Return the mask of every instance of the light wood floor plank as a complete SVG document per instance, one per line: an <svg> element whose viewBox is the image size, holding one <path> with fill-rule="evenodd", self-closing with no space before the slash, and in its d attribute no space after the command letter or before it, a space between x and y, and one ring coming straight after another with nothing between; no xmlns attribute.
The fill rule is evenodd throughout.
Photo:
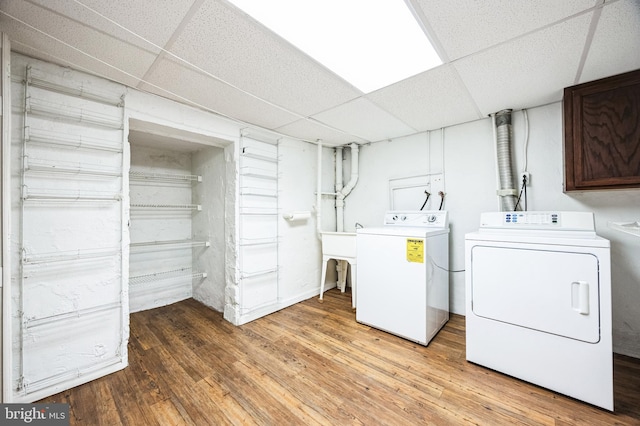
<svg viewBox="0 0 640 426"><path fill-rule="evenodd" d="M465 358L465 318L455 314L427 347L400 338L356 322L348 293L330 290L321 305L315 297L237 328L224 320L221 315L191 299L161 308L132 314L129 348L129 368L41 401L70 403L71 425L351 425L512 425L640 425L640 359L614 355L614 386L616 411L612 413L468 362Z"/></svg>

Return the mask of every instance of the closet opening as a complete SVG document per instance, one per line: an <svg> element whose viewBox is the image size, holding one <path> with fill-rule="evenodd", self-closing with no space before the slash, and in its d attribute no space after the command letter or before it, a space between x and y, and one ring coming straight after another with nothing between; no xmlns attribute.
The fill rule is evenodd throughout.
<svg viewBox="0 0 640 426"><path fill-rule="evenodd" d="M130 119L128 138L130 150L129 173L129 249L128 253L129 291L129 307L131 313L167 305L192 297L221 313L224 308L225 272L225 207L226 173L224 148L230 141L147 122Z"/></svg>

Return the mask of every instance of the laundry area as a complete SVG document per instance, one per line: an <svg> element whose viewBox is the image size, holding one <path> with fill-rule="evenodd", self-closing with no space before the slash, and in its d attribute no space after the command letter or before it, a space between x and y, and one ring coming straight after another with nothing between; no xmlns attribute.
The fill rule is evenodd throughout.
<svg viewBox="0 0 640 426"><path fill-rule="evenodd" d="M73 392L108 378L142 369L161 391L128 391L129 399L165 409L194 423L193 409L166 382L179 380L178 364L190 378L175 389L194 387L194 401L225 404L226 420L276 421L259 415L261 404L251 398L279 398L298 410L296 421L338 422L338 412L357 420L379 409L386 420L405 402L404 421L480 423L490 411L502 424L522 420L525 394L533 395L532 410L541 413L530 423L567 419L573 409L581 421L633 421L638 392L627 390L638 378L614 376L615 371L635 371L640 355L640 59L634 53L640 38L640 5L637 0L553 2L490 11L477 2L461 1L455 8L424 0L401 2L432 44L440 63L376 87L362 88L282 38L240 0L197 0L162 4L145 21L143 2L114 2L113 8L88 0L78 0L74 6L31 1L0 1L2 44L2 404L51 403L62 395L73 410L85 407ZM305 386L325 380L327 388L306 400ZM490 395L498 388L514 393L508 404ZM470 16L485 15L494 24L472 24ZM344 389L345 396L330 399L331 387ZM563 406L558 418L548 417L556 402ZM498 36L488 27L498 25L506 32ZM360 399L372 393L370 408Z"/></svg>

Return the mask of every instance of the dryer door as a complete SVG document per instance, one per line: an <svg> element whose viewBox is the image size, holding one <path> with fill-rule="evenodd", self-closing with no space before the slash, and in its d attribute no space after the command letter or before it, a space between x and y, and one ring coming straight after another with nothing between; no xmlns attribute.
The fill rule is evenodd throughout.
<svg viewBox="0 0 640 426"><path fill-rule="evenodd" d="M475 315L494 320L591 343L597 343L600 338L599 285L598 260L594 254L511 247L480 246L474 246L471 252L472 274L471 278L472 310Z"/></svg>

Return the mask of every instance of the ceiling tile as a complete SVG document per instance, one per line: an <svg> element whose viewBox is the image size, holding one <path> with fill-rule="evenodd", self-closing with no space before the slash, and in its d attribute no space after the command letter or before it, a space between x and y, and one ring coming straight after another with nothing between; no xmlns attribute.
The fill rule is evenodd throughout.
<svg viewBox="0 0 640 426"><path fill-rule="evenodd" d="M13 52L20 53L27 56L89 73L128 86L133 87L141 81L138 78L131 76L105 64L90 58L69 48L55 45L53 41L44 40L38 44L41 48L37 49L24 45L20 42L15 41L11 41L11 47ZM0 16L0 28L6 29ZM50 44L50 48L45 47ZM56 57L51 55L55 53Z"/></svg>
<svg viewBox="0 0 640 426"><path fill-rule="evenodd" d="M63 58L64 61L76 63L80 66L91 68L100 61L103 65L98 68L105 68L104 63L112 65L111 69L119 69L135 77L141 78L155 59L155 54L122 41L78 22L57 14L53 14L39 7L27 2L9 2L2 5L2 10L16 18L40 30L36 31L5 15L1 15L2 29L9 35L10 39L18 41L24 46L36 51L46 52L51 58ZM77 59L70 60L71 56Z"/></svg>
<svg viewBox="0 0 640 426"><path fill-rule="evenodd" d="M416 133L416 130L412 128L365 98L359 98L318 114L312 116L313 119L333 127L339 128L371 142L388 139L396 136Z"/></svg>
<svg viewBox="0 0 640 426"><path fill-rule="evenodd" d="M249 92L304 116L308 116L359 96L361 93L341 79L262 26L230 4L208 0L186 26L171 50L174 54L241 89Z"/></svg>
<svg viewBox="0 0 640 426"><path fill-rule="evenodd" d="M480 119L481 115L453 67L449 65L443 65L368 95L367 98L419 131L431 130L450 125Z"/></svg>
<svg viewBox="0 0 640 426"><path fill-rule="evenodd" d="M561 100L563 88L572 85L575 79L591 19L591 14L585 14L570 20L455 62L454 65L483 115L493 113L506 108L517 109L541 105Z"/></svg>
<svg viewBox="0 0 640 426"><path fill-rule="evenodd" d="M155 54L159 53L159 50L144 40L124 30L120 27L85 7L80 2L64 0L29 0L22 3L25 8L29 8L28 17L31 21L27 19L22 19L27 22L41 29L47 28L51 19L58 23L62 23L66 27L75 30L81 27L83 31L99 33L106 37L111 37L122 42L147 50ZM11 8L3 8L8 11ZM71 37L69 40L74 41ZM31 23L35 21L35 25ZM65 28L61 29L61 33Z"/></svg>
<svg viewBox="0 0 640 426"><path fill-rule="evenodd" d="M547 0L525 1L501 0L486 1L470 0L449 1L435 0L417 0L418 3L440 43L451 60L457 59L513 38L596 6L596 0Z"/></svg>
<svg viewBox="0 0 640 426"><path fill-rule="evenodd" d="M606 3L603 8L581 76L580 82L586 82L640 68L640 54L638 50L640 45L640 0L621 0L613 3Z"/></svg>
<svg viewBox="0 0 640 426"><path fill-rule="evenodd" d="M367 142L364 140L344 132L330 128L312 120L306 119L302 119L279 128L275 129L279 133L315 143L319 138L325 145L330 147L339 146L355 142L361 144Z"/></svg>
<svg viewBox="0 0 640 426"><path fill-rule="evenodd" d="M125 1L80 0L81 3L94 10L147 40L157 45L164 47L189 11L195 0L147 0ZM102 25L96 28L111 32L111 26L102 17L97 24ZM115 35L127 33L121 29L112 33ZM38 0L49 5L52 0ZM56 0L56 2L68 3L68 0ZM145 47L151 47L147 43Z"/></svg>
<svg viewBox="0 0 640 426"><path fill-rule="evenodd" d="M292 122L300 118L274 106L268 104L258 99L217 81L205 75L172 60L162 59L147 78L148 84L142 84L140 89L146 91L179 100L184 103L190 103L201 108L241 121L270 129ZM157 88L165 88L171 95Z"/></svg>

